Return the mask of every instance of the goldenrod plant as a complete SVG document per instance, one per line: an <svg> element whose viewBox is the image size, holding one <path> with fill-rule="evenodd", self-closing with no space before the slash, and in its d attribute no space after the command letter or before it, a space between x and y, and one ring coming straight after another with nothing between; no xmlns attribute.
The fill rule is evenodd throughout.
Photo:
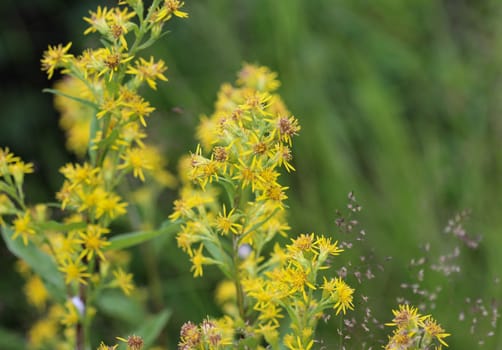
<svg viewBox="0 0 502 350"><path fill-rule="evenodd" d="M167 226L158 229L111 236L113 223L128 214L135 229L140 230L148 226L148 222L137 222L136 215L141 202L141 189L152 196L156 189L173 185L173 177L163 168L164 162L157 148L145 144L147 120L155 109L138 92L144 84L155 90L159 81L167 81L165 63L152 57L144 58L139 54L166 34L165 24L174 17L187 18L187 13L182 11L183 3L176 0L155 0L146 8L142 0L120 1L115 8L99 7L83 19L89 24L84 34L98 33L101 47L87 49L77 56L71 53L71 43L50 46L41 59L42 68L50 79L59 71L63 77L50 92L56 95L56 106L62 113L61 124L67 133L67 146L83 161L64 165L60 170L65 179L54 202L34 205L26 203L23 187L24 174L33 173L33 165L24 162L7 148L0 149L1 203L0 210L3 237L11 251L20 258L19 269L27 280L25 291L29 301L44 315L29 331L29 346L33 349L77 349L86 350L91 348L91 325L97 311L96 303L103 290L118 288L128 297L135 289L132 274L127 271L127 257L120 253L121 249L137 244L169 231L173 227ZM169 315L165 312L159 315L158 322L164 323ZM147 181L149 185L133 190L139 183ZM140 349L129 344L127 348Z"/></svg>
<svg viewBox="0 0 502 350"><path fill-rule="evenodd" d="M216 265L233 287L235 307L228 307L229 314L220 323L208 320L198 326L188 322L181 330L180 349L260 348L264 342L273 349L311 349L317 323L331 308L337 315L353 309L353 289L341 278L326 278L322 273L332 265L333 258L342 252L333 238L314 234L301 234L284 246L276 243L271 251L270 247L277 235L286 236L290 228L286 220L286 187L280 183L281 167L289 172L294 170L292 162L292 141L301 128L297 119L289 112L276 90L279 85L276 75L267 68L246 64L238 74L236 86L224 84L218 94L215 112L209 117L202 117L196 133L200 142L195 151L181 163L180 175L184 185L180 192L180 198L175 201L171 218L183 222L177 237L178 244L190 257L194 277L202 276L205 265ZM229 321L235 330L241 330L239 335L225 338ZM206 341L208 328L220 335L212 341ZM280 324L288 327L280 334Z"/></svg>
<svg viewBox="0 0 502 350"><path fill-rule="evenodd" d="M443 346L448 346L444 338L451 336L429 315L421 315L415 307L405 304L400 304L398 310L392 310L394 317L391 323L386 323L386 325L395 327L393 334L389 338L388 344L385 347L386 350L397 350L406 349L413 350L442 349Z"/></svg>
<svg viewBox="0 0 502 350"><path fill-rule="evenodd" d="M177 0L153 0L147 8L142 0L121 0L115 8L99 7L84 18L88 26L84 34L99 34L101 47L87 49L77 56L71 53L71 43L49 46L40 63L50 79L59 73L62 77L49 92L55 95L55 104L61 115L60 123L67 136L67 147L80 161L61 166L64 180L52 203L29 204L23 190L24 176L34 172L34 165L24 162L7 148L0 148L0 221L3 238L11 252L19 258L18 271L26 280L24 291L28 301L41 316L28 331L28 349L135 350L149 349L169 318L168 309L160 312L135 334L102 341L93 335L93 323L101 314L103 294L119 288L129 301L138 297L133 277L128 268L130 258L125 249L170 233L177 233L176 242L191 262L192 277L204 277L204 270L211 266L217 267L223 276L215 297L225 314L221 317L201 315L201 320L187 320L180 329L178 349L274 349L307 350L322 346L316 333L320 320L327 321L333 313L343 329L343 318L358 308L355 302L356 289L350 286L343 274L335 275L345 245L338 243L336 236L311 233L291 235L287 217L287 188L280 177L294 171L293 140L301 131L300 122L287 108L277 91L280 85L276 73L263 66L244 64L234 85L224 84L219 91L213 115L202 117L196 132L199 143L193 152L180 160L179 177L182 186L172 212L159 228L153 229L154 221L149 213L161 189L176 185L176 179L165 168L165 157L158 148L147 143L147 124L155 108L139 94L143 85L155 90L159 82L167 81L167 65L160 59L142 57L140 53L166 34L165 24L173 18L187 19L188 14L182 10L184 3ZM441 349L449 335L431 316L421 316L415 307L400 305L390 326L396 327L385 349ZM122 233L116 229L127 219L134 232ZM341 330L337 347L345 348Z"/></svg>

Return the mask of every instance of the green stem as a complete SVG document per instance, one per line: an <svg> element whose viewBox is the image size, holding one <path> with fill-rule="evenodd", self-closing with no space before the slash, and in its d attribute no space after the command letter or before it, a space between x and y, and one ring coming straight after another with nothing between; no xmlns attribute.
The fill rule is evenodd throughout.
<svg viewBox="0 0 502 350"><path fill-rule="evenodd" d="M343 344L343 331L342 333L343 327L343 314L340 318L340 323L338 333L339 331L339 349L342 350L344 349Z"/></svg>

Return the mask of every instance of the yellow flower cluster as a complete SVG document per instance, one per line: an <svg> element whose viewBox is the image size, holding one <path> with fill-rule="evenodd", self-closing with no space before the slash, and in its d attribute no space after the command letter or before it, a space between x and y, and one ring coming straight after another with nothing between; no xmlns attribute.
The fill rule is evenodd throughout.
<svg viewBox="0 0 502 350"><path fill-rule="evenodd" d="M334 309L337 314L353 308L353 290L340 278L320 280L320 272L328 267L328 260L343 251L330 238L308 234L301 235L284 248L276 244L274 251L268 259L263 256L264 247L278 235L284 235L290 229L285 219L286 209L285 201L287 188L279 182L281 168L293 172L291 147L293 137L301 131L298 120L291 115L275 91L280 85L276 75L267 68L246 64L238 74L236 86L225 84L220 88L214 114L202 117L196 134L200 142L194 153L180 162L180 176L184 184L179 197L174 203L174 210L170 218L183 223L177 237L179 247L189 255L194 277L202 276L204 265L216 264L231 282L233 287L227 282L218 289L218 299L234 322L245 324L246 335L229 347L247 346L258 348L262 338L274 349L284 346L290 349L307 349L312 348L315 326L326 309ZM201 338L198 326L188 323L182 331L180 348L195 349ZM289 317L290 331L281 340L279 328L286 313Z"/></svg>
<svg viewBox="0 0 502 350"><path fill-rule="evenodd" d="M439 350L444 346L448 346L444 339L450 335L429 315L421 315L415 307L407 305L399 305L399 310L393 310L394 317L391 323L385 325L396 327L385 348L387 350L394 350L409 349L424 350L433 348Z"/></svg>
<svg viewBox="0 0 502 350"><path fill-rule="evenodd" d="M243 280L243 288L245 293L254 300L253 309L258 312L258 323L260 328L268 330L264 335L268 341L279 338L280 319L285 316L281 313L284 309L291 320L291 333L286 334L283 341L287 349L309 349L313 344L313 333L319 319L323 316L326 309L335 309L337 315L341 312L346 313L347 309L353 309L353 290L340 278L325 279L321 284L319 273L329 267L328 260L331 256L339 255L343 250L337 247L337 243L323 236L317 236L313 234L303 234L292 240L291 244L284 249L277 244L268 262L261 266L266 269L264 273Z"/></svg>
<svg viewBox="0 0 502 350"><path fill-rule="evenodd" d="M234 325L231 319L227 318L223 318L219 320L214 320L207 318L199 326L190 322L186 322L182 327L180 333L180 340L178 345L178 349L183 350L214 350L223 349L232 343Z"/></svg>
<svg viewBox="0 0 502 350"><path fill-rule="evenodd" d="M97 293L107 288L119 288L128 296L134 289L133 276L125 271L126 264L120 262L109 239L111 223L128 213L129 208L134 207L139 212L147 212L161 189L175 184L174 177L165 170L166 162L158 148L145 144L147 121L155 109L138 92L144 84L155 90L159 81L167 81L165 63L152 57L146 59L138 55L166 33L164 26L172 17L187 18L187 13L182 11L183 2L172 0L152 0L145 9L143 0L121 0L115 8L99 7L83 19L89 25L84 34L99 33L102 46L75 55L70 52L72 43L49 46L41 60L41 69L47 73L49 79L60 73L63 77L49 92L55 94L55 106L61 113L60 125L66 132L68 149L74 152L83 162L66 164L60 170L65 180L56 195L57 203L29 207L25 204L22 186L25 174L33 172L33 165L22 161L7 149L0 149L0 222L12 241L21 238L24 249L37 252L53 270L53 276L26 275L25 291L30 303L42 312L47 310L49 303L66 303L57 323L64 325L66 333L73 331L73 338L68 336L64 344L69 348L89 348L81 342L88 341L89 326ZM49 295L45 279L53 279L59 295ZM33 339L41 338L38 329L50 329L46 321L33 330ZM150 224L146 221L133 224L133 229L140 230ZM50 344L56 346L54 332L48 332L48 337L53 336ZM30 265L34 273L42 273L34 265L34 258ZM130 180L124 191L124 179L129 176ZM69 339L78 340L80 344L71 343ZM147 186L139 186L148 179ZM146 205L145 196L151 199ZM64 285L57 285L64 279Z"/></svg>
<svg viewBox="0 0 502 350"><path fill-rule="evenodd" d="M195 152L181 165L180 176L185 182L179 198L174 204L173 220L180 219L184 224L177 238L179 246L191 256L195 276L202 275L202 265L226 262L242 245L249 245L258 257L263 246L277 234L284 234L289 228L284 219L284 204L286 187L279 183L279 168L283 167L288 171L292 170L291 140L300 130L297 119L290 115L280 97L273 92L279 85L275 74L264 67L245 65L240 73L236 87L226 84L220 90L215 112L209 117L202 117L197 133L200 143ZM225 200L220 201L219 194L223 190L227 193ZM203 247L207 248L212 258L205 257ZM223 263L222 268L227 275L232 273ZM233 242L230 250L225 246L224 241Z"/></svg>

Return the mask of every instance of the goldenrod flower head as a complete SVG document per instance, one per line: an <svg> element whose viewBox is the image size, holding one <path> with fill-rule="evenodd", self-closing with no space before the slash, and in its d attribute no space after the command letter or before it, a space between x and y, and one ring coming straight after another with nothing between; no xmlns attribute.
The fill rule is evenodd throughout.
<svg viewBox="0 0 502 350"><path fill-rule="evenodd" d="M327 238L323 236L321 236L316 239L315 246L317 247L320 256L330 255L334 256L338 255L345 250L342 250L344 249L338 248L338 240L333 243L331 242L331 238Z"/></svg>
<svg viewBox="0 0 502 350"><path fill-rule="evenodd" d="M305 344L303 339L300 336L292 334L286 334L284 337L283 342L287 349L294 350L311 350L314 344L314 340L312 339L310 340ZM311 338L306 338L309 339Z"/></svg>
<svg viewBox="0 0 502 350"><path fill-rule="evenodd" d="M156 90L156 80L168 81L168 80L163 73L167 70L164 61L160 60L154 63L154 58L151 56L149 62L142 58L135 62L135 68L131 64L126 72L128 74L134 75L136 80L141 84L145 80L152 90Z"/></svg>
<svg viewBox="0 0 502 350"><path fill-rule="evenodd" d="M129 296L134 289L134 284L132 280L133 279L133 275L129 273L125 273L122 269L123 268L118 268L117 270L113 271L114 279L112 283L113 286L118 287L123 291L125 295Z"/></svg>
<svg viewBox="0 0 502 350"><path fill-rule="evenodd" d="M34 275L29 277L24 287L24 291L27 299L30 304L34 306L40 311L41 311L45 308L49 295L40 277Z"/></svg>
<svg viewBox="0 0 502 350"><path fill-rule="evenodd" d="M39 347L49 343L58 333L58 325L55 321L48 318L44 318L37 321L33 324L28 332L28 341L30 348L39 348Z"/></svg>
<svg viewBox="0 0 502 350"><path fill-rule="evenodd" d="M391 323L387 323L384 325L391 326L395 326L399 328L404 328L413 329L418 326L422 327L424 323L422 322L429 316L424 316L420 315L417 308L406 304L404 304L399 305L399 310L392 310L394 317Z"/></svg>
<svg viewBox="0 0 502 350"><path fill-rule="evenodd" d="M31 163L25 163L21 161L17 161L19 162L15 162L8 165L8 172L12 175L17 186L21 186L23 183L24 178L24 174L33 173L33 164Z"/></svg>
<svg viewBox="0 0 502 350"><path fill-rule="evenodd" d="M17 213L17 218L13 222L13 226L14 232L11 238L15 239L20 236L21 236L24 245L27 245L30 238L36 234L32 220L31 214L27 211L22 215Z"/></svg>
<svg viewBox="0 0 502 350"><path fill-rule="evenodd" d="M128 119L135 120L139 120L144 127L146 127L146 123L145 118L149 116L156 108L150 106L149 102L144 100L144 99L137 95L133 95L133 97L128 99L124 99L124 105L127 107L124 112L124 117ZM122 94L123 99L125 94ZM126 92L124 90L120 92Z"/></svg>
<svg viewBox="0 0 502 350"><path fill-rule="evenodd" d="M293 254L301 252L315 252L314 249L315 237L314 233L310 233L312 234L302 234L296 238L291 240L292 244L287 246L289 252Z"/></svg>
<svg viewBox="0 0 502 350"><path fill-rule="evenodd" d="M89 11L90 17L84 17L83 20L90 24L90 27L85 30L84 33L86 35L90 33L98 32L103 34L107 33L110 29L107 22L108 9L105 7L98 6L96 11Z"/></svg>
<svg viewBox="0 0 502 350"><path fill-rule="evenodd" d="M85 284L87 284L87 279L92 275L86 271L88 271L87 266L82 263L81 258L75 260L68 258L60 262L59 270L65 274L65 283L70 284L74 282Z"/></svg>
<svg viewBox="0 0 502 350"><path fill-rule="evenodd" d="M139 179L144 182L145 180L144 170L153 170L153 165L149 163L148 159L145 158L144 153L145 151L141 148L132 148L127 150L125 154L121 155L121 159L125 161L119 165L118 169L125 169L133 171L133 176Z"/></svg>
<svg viewBox="0 0 502 350"><path fill-rule="evenodd" d="M115 7L105 15L107 20L109 29L108 36L111 36L112 40L116 42L118 41L123 48L127 50L128 48L127 42L125 36L132 27L133 25L129 20L136 15L135 12L129 12L129 9L126 7L122 9Z"/></svg>
<svg viewBox="0 0 502 350"><path fill-rule="evenodd" d="M182 325L180 332L180 341L178 345L180 349L184 349L188 350L190 349L194 349L200 344L201 340L201 333L197 325L193 324L192 322L188 321Z"/></svg>
<svg viewBox="0 0 502 350"><path fill-rule="evenodd" d="M214 260L204 256L203 253L203 244L200 244L199 249L196 250L191 257L190 260L192 263L191 271L193 271L193 273L194 277L198 277L203 275L203 265L212 264L216 262Z"/></svg>
<svg viewBox="0 0 502 350"><path fill-rule="evenodd" d="M354 289L350 288L341 278L336 278L334 284L334 295L335 302L334 308L336 311L337 316L342 310L345 315L347 309L353 310L354 308L353 301L353 297Z"/></svg>
<svg viewBox="0 0 502 350"><path fill-rule="evenodd" d="M230 280L222 280L218 285L216 289L215 296L216 301L219 305L223 305L228 302L231 301L235 301L237 296L235 282Z"/></svg>
<svg viewBox="0 0 502 350"><path fill-rule="evenodd" d="M236 208L231 209L227 214L225 205L223 205L223 212L218 213L216 220L216 227L222 235L228 235L229 231L235 234L238 234L242 228L242 225L238 224L235 222L240 216L234 213Z"/></svg>
<svg viewBox="0 0 502 350"><path fill-rule="evenodd" d="M67 300L64 305L65 305L64 313L62 316L61 323L67 327L72 327L76 325L79 321L80 317L79 315L79 311L76 306L73 300Z"/></svg>
<svg viewBox="0 0 502 350"><path fill-rule="evenodd" d="M251 65L246 63L238 74L237 84L244 86L253 88L259 91L264 91L271 92L277 89L280 85L280 83L277 79L277 73L271 71L268 67Z"/></svg>
<svg viewBox="0 0 502 350"><path fill-rule="evenodd" d="M416 343L415 334L405 331L407 330L397 329L393 334L385 348L387 350L399 350L408 349Z"/></svg>
<svg viewBox="0 0 502 350"><path fill-rule="evenodd" d="M55 46L48 46L48 50L45 51L41 60L42 67L42 71L47 71L48 77L50 80L52 77L55 69L64 67L74 56L67 53L71 47L72 43L71 42L64 46L64 48L62 44Z"/></svg>
<svg viewBox="0 0 502 350"><path fill-rule="evenodd" d="M56 260L60 263L68 259L71 259L81 248L78 238L78 234L77 231L70 231L65 235L57 234L49 237L49 241L55 256Z"/></svg>
<svg viewBox="0 0 502 350"><path fill-rule="evenodd" d="M111 244L101 235L109 233L109 229L95 225L89 224L85 231L79 232L80 239L75 242L81 243L84 248L80 254L79 259L85 258L89 261L96 255L102 260L106 260L102 250L102 249Z"/></svg>
<svg viewBox="0 0 502 350"><path fill-rule="evenodd" d="M140 350L143 348L144 342L142 338L142 337L134 335L130 336L129 335L127 339L126 339L119 337L117 337L117 339L127 344L127 350Z"/></svg>
<svg viewBox="0 0 502 350"><path fill-rule="evenodd" d="M184 2L177 0L165 0L164 5L164 7L167 12L167 16L171 15L172 14L180 18L188 18L188 13L179 10L184 6Z"/></svg>
<svg viewBox="0 0 502 350"><path fill-rule="evenodd" d="M444 337L445 338L451 335L451 334L445 332L445 330L431 317L427 317L424 322L423 328L424 330L426 339L431 339L429 338L436 339L442 345L443 345L448 348L448 344L444 341Z"/></svg>

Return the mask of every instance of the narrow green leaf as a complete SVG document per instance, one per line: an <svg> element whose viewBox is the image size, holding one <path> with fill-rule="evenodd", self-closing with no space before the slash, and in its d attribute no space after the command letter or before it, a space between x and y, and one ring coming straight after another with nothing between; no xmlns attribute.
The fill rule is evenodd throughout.
<svg viewBox="0 0 502 350"><path fill-rule="evenodd" d="M7 226L2 226L2 236L10 252L27 263L30 267L44 282L44 284L51 295L57 300L63 302L65 299L65 287L63 277L53 259L48 255L40 250L33 244L24 245L21 239L13 240L12 237L13 231Z"/></svg>
<svg viewBox="0 0 502 350"><path fill-rule="evenodd" d="M161 312L153 317L146 320L141 327L141 328L133 333L142 337L144 342L144 348L150 348L153 344L165 326L173 311L166 309Z"/></svg>
<svg viewBox="0 0 502 350"><path fill-rule="evenodd" d="M139 320L141 320L146 317L146 315L140 303L136 299L128 297L118 290L108 290L98 295L96 302L100 312L113 318L127 323L132 327L136 326Z"/></svg>
<svg viewBox="0 0 502 350"><path fill-rule="evenodd" d="M92 108L97 110L98 106L94 103L91 101L74 96L65 93L61 91L54 89L46 88L42 90L44 92L51 93L55 95L59 95L73 100L88 106Z"/></svg>
<svg viewBox="0 0 502 350"><path fill-rule="evenodd" d="M126 233L115 236L110 239L110 245L105 248L105 250L117 250L131 247L142 243L164 234L172 234L176 232L179 228L179 224L176 222L170 222L170 223L161 227L160 229L151 231L141 231L129 233Z"/></svg>

